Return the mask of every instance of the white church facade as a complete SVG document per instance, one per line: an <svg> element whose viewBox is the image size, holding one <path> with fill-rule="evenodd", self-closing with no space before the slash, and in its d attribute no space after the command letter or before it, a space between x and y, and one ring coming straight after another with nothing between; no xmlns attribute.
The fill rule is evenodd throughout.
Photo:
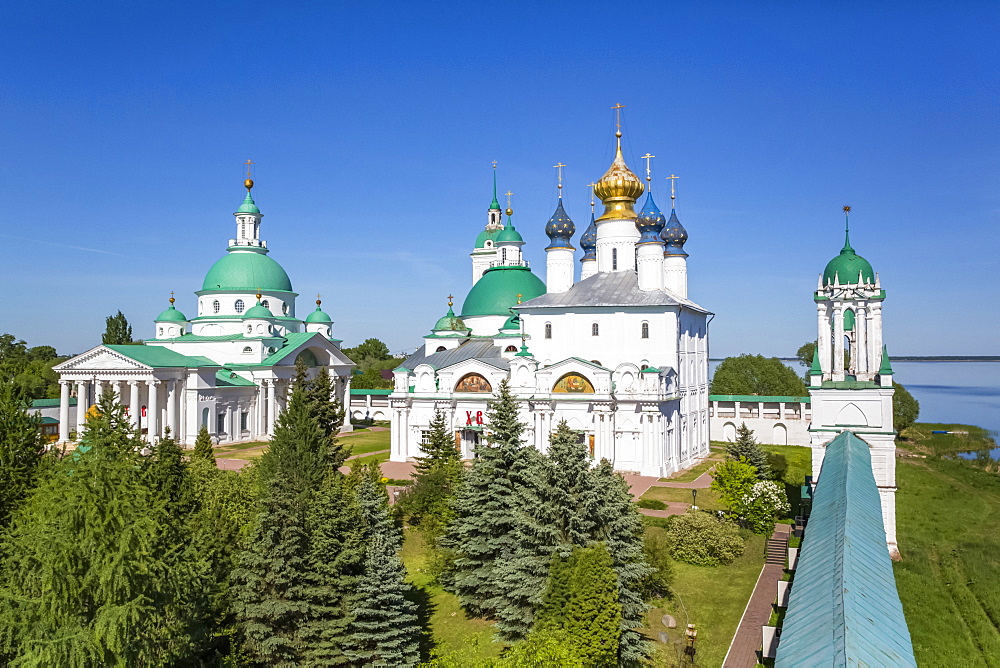
<svg viewBox="0 0 1000 668"><path fill-rule="evenodd" d="M338 400L347 399L353 362L344 355L332 333L333 320L317 305L304 319L297 316L296 293L285 270L268 255L267 243L260 238L261 213L251 195L253 180L246 179L246 197L236 213L236 236L229 240L227 253L210 268L197 295L196 317L188 319L175 305L173 296L168 307L155 319L154 337L134 345L100 345L55 367L61 384L59 441L69 441L71 397L75 397L76 425L84 424L86 412L105 388L111 388L127 410L132 423L152 442L168 430L179 442L191 446L204 425L217 443L269 439L276 419L284 406L297 359L307 364L313 375L326 366L334 382Z"/></svg>
<svg viewBox="0 0 1000 668"><path fill-rule="evenodd" d="M445 413L463 457L470 458L486 429L486 406L502 380L507 380L520 405L528 442L544 452L557 422L565 419L596 458L608 458L618 470L663 477L691 465L708 454L708 325L712 314L688 298L686 233L672 206L669 219L658 210L649 191L639 213L633 207L647 188L625 163L619 140L613 164L592 189L606 209L578 238L583 253L579 278L575 270L574 225L560 200L544 231L548 237L545 282L535 276L520 250L525 242L511 221L512 211L508 203L506 222L494 191L485 229L478 235L472 255L472 286L457 316L452 305L424 339L423 345L394 371L394 388L388 399L392 426L390 459L403 462L421 455L421 445L436 409Z"/></svg>

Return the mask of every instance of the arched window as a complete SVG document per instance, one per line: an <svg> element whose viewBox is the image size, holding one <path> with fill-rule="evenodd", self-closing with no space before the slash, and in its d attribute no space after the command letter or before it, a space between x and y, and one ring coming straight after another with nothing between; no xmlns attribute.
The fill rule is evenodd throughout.
<svg viewBox="0 0 1000 668"><path fill-rule="evenodd" d="M642 322L641 327L641 338L645 339L649 339L649 326L648 322Z"/></svg>
<svg viewBox="0 0 1000 668"><path fill-rule="evenodd" d="M250 346L245 346L243 349L243 353L252 353L252 347Z"/></svg>
<svg viewBox="0 0 1000 668"><path fill-rule="evenodd" d="M549 339L553 338L552 337L552 327L551 323L545 323L544 336L544 338Z"/></svg>
<svg viewBox="0 0 1000 668"><path fill-rule="evenodd" d="M252 325L250 325L248 324L246 328L248 334L252 334Z"/></svg>
<svg viewBox="0 0 1000 668"><path fill-rule="evenodd" d="M612 252L612 269L613 271L617 270L617 249L613 247Z"/></svg>
<svg viewBox="0 0 1000 668"><path fill-rule="evenodd" d="M159 327L158 330L158 336L162 336L163 334L163 327Z"/></svg>
<svg viewBox="0 0 1000 668"><path fill-rule="evenodd" d="M518 351L517 350L516 346L510 345L506 347L504 352L509 353L515 353Z"/></svg>
<svg viewBox="0 0 1000 668"><path fill-rule="evenodd" d="M265 308L270 308L269 304L269 300L265 299L261 302L261 305Z"/></svg>
<svg viewBox="0 0 1000 668"><path fill-rule="evenodd" d="M599 336L599 326L596 322L592 324L591 330L592 336Z"/></svg>
<svg viewBox="0 0 1000 668"><path fill-rule="evenodd" d="M241 299L237 299L234 306L237 314L242 314L245 309L245 302Z"/></svg>
<svg viewBox="0 0 1000 668"><path fill-rule="evenodd" d="M282 311L284 315L288 315L289 308L287 303L283 303L282 306Z"/></svg>
<svg viewBox="0 0 1000 668"><path fill-rule="evenodd" d="M214 300L212 305L213 311L216 314L220 312L220 303L218 300Z"/></svg>
<svg viewBox="0 0 1000 668"><path fill-rule="evenodd" d="M507 264L507 249L503 248L501 252L501 263L505 265Z"/></svg>
<svg viewBox="0 0 1000 668"><path fill-rule="evenodd" d="M436 350L435 352L442 352L446 351L446 347L442 346L439 346Z"/></svg>

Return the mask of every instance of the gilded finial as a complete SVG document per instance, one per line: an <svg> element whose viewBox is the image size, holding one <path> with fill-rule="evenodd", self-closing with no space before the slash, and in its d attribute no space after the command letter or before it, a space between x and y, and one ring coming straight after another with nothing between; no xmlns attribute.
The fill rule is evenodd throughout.
<svg viewBox="0 0 1000 668"><path fill-rule="evenodd" d="M245 188L249 191L253 188L254 184L253 180L250 177L252 176L251 172L251 168L255 163L248 158L244 164L246 167L246 173L247 177L244 183Z"/></svg>
<svg viewBox="0 0 1000 668"><path fill-rule="evenodd" d="M647 152L648 153L640 158L646 160L646 176L645 178L648 184L647 189L651 186L651 159L655 157L655 156Z"/></svg>
<svg viewBox="0 0 1000 668"><path fill-rule="evenodd" d="M590 204L592 212L592 216L595 212L595 200L594 189L597 184L593 182L587 185L590 189Z"/></svg>
<svg viewBox="0 0 1000 668"><path fill-rule="evenodd" d="M261 301L262 295L260 288L257 289L256 298L259 303Z"/></svg>
<svg viewBox="0 0 1000 668"><path fill-rule="evenodd" d="M557 168L558 180L558 184L557 186L559 199L563 198L562 197L563 179L563 169L566 165L560 162L556 165L552 167Z"/></svg>
<svg viewBox="0 0 1000 668"><path fill-rule="evenodd" d="M673 209L675 204L676 196L675 180L681 177L671 174L670 176L665 178L670 181L671 193L671 208Z"/></svg>
<svg viewBox="0 0 1000 668"><path fill-rule="evenodd" d="M448 303L450 309L453 305L453 298L454 298L452 294L449 294L448 297Z"/></svg>
<svg viewBox="0 0 1000 668"><path fill-rule="evenodd" d="M316 303L318 309L321 305L321 296L318 292L316 300Z"/></svg>
<svg viewBox="0 0 1000 668"><path fill-rule="evenodd" d="M848 205L841 207L845 214L845 245L843 250L851 249L849 238L849 214L852 208Z"/></svg>
<svg viewBox="0 0 1000 668"><path fill-rule="evenodd" d="M507 208L505 212L508 217L512 215L513 211L511 203L511 199L513 192L509 190L505 195L507 199Z"/></svg>
<svg viewBox="0 0 1000 668"><path fill-rule="evenodd" d="M517 303L520 304L522 303L522 299L523 295L520 293L518 293L517 296Z"/></svg>
<svg viewBox="0 0 1000 668"><path fill-rule="evenodd" d="M622 137L621 126L621 109L625 108L625 105L618 103L611 108L615 111L616 119L615 123L616 125L616 131L615 135L618 140L618 144L620 149L620 138Z"/></svg>
<svg viewBox="0 0 1000 668"><path fill-rule="evenodd" d="M172 306L175 302L174 293L175 295L174 291L171 291L169 301L169 302Z"/></svg>

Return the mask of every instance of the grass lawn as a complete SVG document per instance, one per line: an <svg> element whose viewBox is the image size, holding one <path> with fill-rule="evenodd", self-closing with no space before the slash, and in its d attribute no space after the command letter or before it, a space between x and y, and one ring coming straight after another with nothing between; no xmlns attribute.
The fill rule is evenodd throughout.
<svg viewBox="0 0 1000 668"><path fill-rule="evenodd" d="M951 456L961 452L986 452L997 445L984 429L972 426L956 424L916 423L905 431L899 443L900 447L915 453L931 456ZM968 434L933 434L932 431L964 431Z"/></svg>
<svg viewBox="0 0 1000 668"><path fill-rule="evenodd" d="M1000 476L977 467L974 462L936 458L932 455L964 451L971 440L986 437L981 431L960 425L925 425L907 431L911 444L905 448L930 453L928 458L897 458L897 536L903 560L894 565L897 585L911 635L918 664L932 666L975 666L1000 665L1000 589L995 581L1000 569L1000 534L997 530L997 520L1000 516ZM971 431L969 436L930 435L929 431L943 427Z"/></svg>
<svg viewBox="0 0 1000 668"><path fill-rule="evenodd" d="M353 469L355 467L366 464L375 463L381 464L383 462L388 461L390 454L389 452L384 452L379 454L366 456L348 460L345 465Z"/></svg>
<svg viewBox="0 0 1000 668"><path fill-rule="evenodd" d="M687 623L695 623L698 629L697 650L697 665L716 666L721 665L754 587L763 565L764 537L755 535L748 540L744 555L728 566L702 567L674 561L675 582L674 587L676 594L672 599L663 599L653 603L657 606L648 613L649 626L648 634L655 639L660 631L668 633L669 644L654 642L659 654L654 666L677 666L676 642L684 643L683 634ZM677 623L677 629L668 629L660 622L664 614L672 615ZM661 531L651 526L647 531Z"/></svg>
<svg viewBox="0 0 1000 668"><path fill-rule="evenodd" d="M474 666L499 655L505 645L491 641L494 631L492 623L481 619L467 618L456 597L432 582L432 578L427 572L427 546L421 533L413 529L406 529L401 556L408 573L408 581L419 590L421 602L428 614L434 643L440 653L460 653L464 664Z"/></svg>
<svg viewBox="0 0 1000 668"><path fill-rule="evenodd" d="M692 503L692 489L661 487L653 486L639 498L660 500L666 502ZM721 503L718 493L710 489L697 489L697 505L701 508L708 510L724 510L725 506Z"/></svg>
<svg viewBox="0 0 1000 668"><path fill-rule="evenodd" d="M391 432L387 431L379 431L375 432L367 431L338 436L339 442L352 448L352 455L360 455L378 451L390 449L390 444Z"/></svg>
<svg viewBox="0 0 1000 668"><path fill-rule="evenodd" d="M660 481L681 482L692 482L720 462L713 460L706 460L685 471L675 474L668 478L661 478Z"/></svg>

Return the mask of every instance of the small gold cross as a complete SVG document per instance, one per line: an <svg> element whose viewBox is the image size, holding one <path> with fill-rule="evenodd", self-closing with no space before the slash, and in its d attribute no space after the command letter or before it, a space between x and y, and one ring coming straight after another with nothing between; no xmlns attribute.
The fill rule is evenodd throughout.
<svg viewBox="0 0 1000 668"><path fill-rule="evenodd" d="M247 170L247 178L251 177L251 166L255 164L254 162L249 159L247 159L245 163Z"/></svg>

